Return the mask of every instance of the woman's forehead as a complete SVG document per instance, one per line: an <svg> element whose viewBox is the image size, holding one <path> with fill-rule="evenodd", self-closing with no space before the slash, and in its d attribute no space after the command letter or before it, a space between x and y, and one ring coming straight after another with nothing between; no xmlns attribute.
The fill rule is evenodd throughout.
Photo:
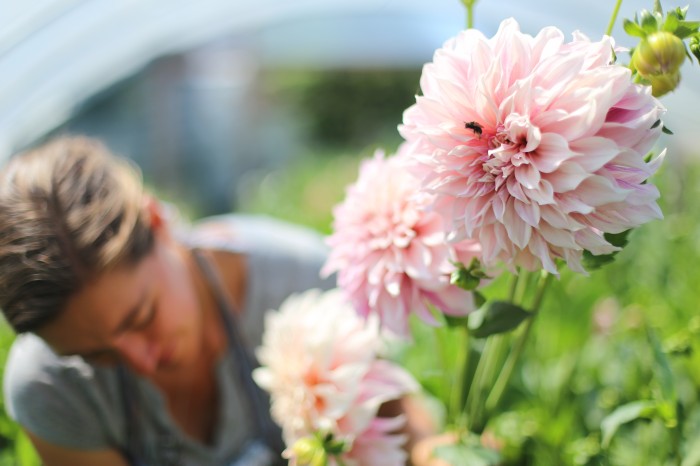
<svg viewBox="0 0 700 466"><path fill-rule="evenodd" d="M103 273L68 299L66 307L57 318L40 330L38 334L59 352L79 352L79 350L67 349L102 344L118 331L122 323L142 307L148 298L159 277L158 264L152 254L134 266L118 268Z"/></svg>

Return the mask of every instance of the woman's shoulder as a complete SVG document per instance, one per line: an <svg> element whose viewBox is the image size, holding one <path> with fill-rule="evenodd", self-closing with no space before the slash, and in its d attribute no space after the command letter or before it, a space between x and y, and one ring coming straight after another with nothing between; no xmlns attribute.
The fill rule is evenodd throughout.
<svg viewBox="0 0 700 466"><path fill-rule="evenodd" d="M81 448L101 447L105 445L105 435L114 436L122 430L117 426L100 426L96 424L110 417L112 423L118 423L118 394L115 371L107 368L94 368L79 357L63 357L56 355L41 338L31 333L20 335L15 339L9 353L3 376L4 397L8 414L22 426L44 439L59 445Z"/></svg>
<svg viewBox="0 0 700 466"><path fill-rule="evenodd" d="M30 386L46 384L57 378L66 377L71 377L70 373L75 372L79 374L83 374L90 369L80 358L60 357L39 337L31 333L17 335L11 347L8 356L3 378L6 395L13 395Z"/></svg>
<svg viewBox="0 0 700 466"><path fill-rule="evenodd" d="M289 295L313 288L328 289L335 285L334 277L321 277L321 269L326 260L328 249L321 234L311 229L266 216L237 214L207 218L195 225L192 237L197 244L214 249L224 249L246 254L246 279L245 304L243 308L243 325L250 344L254 347L259 344L264 326L264 314L269 310L278 309L280 305Z"/></svg>
<svg viewBox="0 0 700 466"><path fill-rule="evenodd" d="M187 239L190 244L215 248L230 250L235 252L271 255L277 254L310 255L317 258L325 258L327 250L323 237L320 233L310 228L267 216L251 214L240 214L236 213L209 217L197 221L188 233Z"/></svg>

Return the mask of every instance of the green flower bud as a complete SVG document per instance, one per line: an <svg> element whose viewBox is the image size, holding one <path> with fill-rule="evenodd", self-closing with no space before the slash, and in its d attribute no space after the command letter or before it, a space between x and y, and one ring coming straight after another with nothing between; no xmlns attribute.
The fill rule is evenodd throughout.
<svg viewBox="0 0 700 466"><path fill-rule="evenodd" d="M466 268L462 263L454 263L456 268L451 275L450 283L455 285L467 291L473 291L480 285L481 279L488 278L487 274L483 270L480 262L477 258L473 258L468 268Z"/></svg>
<svg viewBox="0 0 700 466"><path fill-rule="evenodd" d="M293 444L291 448L286 451L284 455L287 458L294 458L297 466L328 466L328 459L321 440L315 437L306 437L300 439Z"/></svg>
<svg viewBox="0 0 700 466"><path fill-rule="evenodd" d="M700 36L695 35L691 38L689 42L689 48L691 52L700 63Z"/></svg>
<svg viewBox="0 0 700 466"><path fill-rule="evenodd" d="M638 44L634 51L631 62L632 67L642 76L646 78L660 75L677 73L685 58L686 54L686 50L683 42L680 38L669 32L663 31L660 31L650 34Z"/></svg>
<svg viewBox="0 0 700 466"><path fill-rule="evenodd" d="M473 276L468 270L463 267L460 267L452 272L451 277L451 283L465 290L470 291L475 290L479 286L480 282L480 278Z"/></svg>
<svg viewBox="0 0 700 466"><path fill-rule="evenodd" d="M671 74L664 74L657 76L649 76L646 78L650 81L652 88L652 96L659 97L669 92L674 90L678 85L680 81L680 72L676 72Z"/></svg>

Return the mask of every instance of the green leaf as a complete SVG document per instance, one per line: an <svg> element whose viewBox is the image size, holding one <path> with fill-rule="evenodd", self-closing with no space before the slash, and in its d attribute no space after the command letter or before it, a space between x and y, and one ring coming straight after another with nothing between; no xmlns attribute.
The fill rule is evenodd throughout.
<svg viewBox="0 0 700 466"><path fill-rule="evenodd" d="M614 410L613 412L604 418L601 424L602 438L601 444L603 448L608 448L613 437L621 425L631 422L638 419L648 419L654 417L656 413L657 403L651 400L640 400L623 405Z"/></svg>
<svg viewBox="0 0 700 466"><path fill-rule="evenodd" d="M508 332L518 327L519 324L531 315L531 313L512 303L504 301L493 301L482 309L472 314L469 331L471 335L477 338L485 338L492 335Z"/></svg>
<svg viewBox="0 0 700 466"><path fill-rule="evenodd" d="M610 254L596 255L585 249L583 253L582 263L585 269L590 271L598 269L610 263L614 262L615 258L619 251L614 252ZM612 245L620 248L624 248L628 242L627 238L631 230L627 230L618 234L605 233L604 238ZM656 122L654 126L658 126Z"/></svg>
<svg viewBox="0 0 700 466"><path fill-rule="evenodd" d="M614 246L624 248L628 243L628 236L631 230L627 230L620 233L612 234L614 233L605 233L604 236L606 240Z"/></svg>
<svg viewBox="0 0 700 466"><path fill-rule="evenodd" d="M670 129L665 126L662 127L662 132L669 135L674 135L674 134Z"/></svg>
<svg viewBox="0 0 700 466"><path fill-rule="evenodd" d="M700 34L699 34L692 37L689 43L689 48L692 53L699 62L700 62Z"/></svg>
<svg viewBox="0 0 700 466"><path fill-rule="evenodd" d="M496 466L500 464L501 459L497 452L475 445L443 445L435 448L434 452L434 456L443 460L454 466L460 466L464 465L475 466Z"/></svg>
<svg viewBox="0 0 700 466"><path fill-rule="evenodd" d="M646 37L646 33L644 31L637 23L627 19L625 19L623 23L623 27L625 31L628 35L642 38Z"/></svg>
<svg viewBox="0 0 700 466"><path fill-rule="evenodd" d="M15 452L19 464L26 466L41 466L41 461L29 438L22 431L15 440Z"/></svg>
<svg viewBox="0 0 700 466"><path fill-rule="evenodd" d="M480 308L486 303L486 299L484 295L477 291L474 291L473 294L474 303L475 309L479 309Z"/></svg>
<svg viewBox="0 0 700 466"><path fill-rule="evenodd" d="M641 14L641 27L646 34L650 34L654 32L658 31L659 27L657 20L657 16L654 14L644 9Z"/></svg>
<svg viewBox="0 0 700 466"><path fill-rule="evenodd" d="M700 27L700 21L680 21L677 27L674 32L675 35L682 39L689 37L698 32L698 28Z"/></svg>
<svg viewBox="0 0 700 466"><path fill-rule="evenodd" d="M469 320L469 316L453 316L445 314L444 316L446 324L451 328L468 327Z"/></svg>
<svg viewBox="0 0 700 466"><path fill-rule="evenodd" d="M677 399L674 377L668 358L664 352L654 330L647 326L647 337L651 346L655 362L654 371L661 390L662 400L675 406Z"/></svg>
<svg viewBox="0 0 700 466"><path fill-rule="evenodd" d="M674 33L680 24L680 20L676 16L672 14L667 14L666 18L662 27L662 30L667 32Z"/></svg>

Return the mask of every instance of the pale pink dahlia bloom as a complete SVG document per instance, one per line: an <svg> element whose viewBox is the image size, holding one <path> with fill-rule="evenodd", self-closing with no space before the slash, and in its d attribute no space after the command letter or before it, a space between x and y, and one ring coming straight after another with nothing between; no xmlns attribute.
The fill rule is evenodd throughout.
<svg viewBox="0 0 700 466"><path fill-rule="evenodd" d="M400 132L410 145L409 151L424 190L436 195L434 207L448 222L451 241L470 237L481 242L484 262L490 265L498 261L532 270L542 268L556 274L555 258L564 259L573 270L584 272L580 261L584 249L597 255L617 250L603 238L604 233L618 233L662 216L656 203L659 193L653 185L644 182L657 170L661 157L648 164L644 159L661 132L660 126L653 127L665 110L652 95L649 87L633 84L629 68L613 64L614 41L607 36L596 43L576 32L571 42L566 42L561 31L547 27L534 37L521 33L515 19L503 21L496 35L489 40L476 30L467 30L447 42L424 68L421 80L422 94L405 113Z"/></svg>
<svg viewBox="0 0 700 466"><path fill-rule="evenodd" d="M418 384L406 371L391 362L377 358L383 346L376 320L366 321L359 317L339 289L322 293L317 289L289 297L281 306L279 312L268 312L262 346L256 352L261 365L253 374L255 381L271 394L271 415L282 428L285 442L289 447L298 440L319 433L332 433L335 439L344 441L351 447L345 454L358 465L373 465L362 459L384 449L393 457L401 458L402 462L381 463L404 465L405 455L401 448L405 440L404 436L391 432L403 426L402 418L383 419L376 416L381 404L418 390Z"/></svg>
<svg viewBox="0 0 700 466"><path fill-rule="evenodd" d="M461 262L467 265L480 254L480 246L474 241L466 241L456 244L447 244L442 219L436 213L423 210L433 201L433 195L419 192L420 182L405 167L400 156L385 158L383 152L376 151L374 158L363 161L357 182L348 188L344 201L334 209L334 232L327 240L332 249L322 273L338 272L338 284L348 295L359 313L364 316L375 313L380 317L381 324L395 333L405 336L409 334L408 317L412 311L428 323L437 323L427 305L431 304L448 315L465 315L474 309L472 294L450 284L450 274L455 268L453 262Z"/></svg>

